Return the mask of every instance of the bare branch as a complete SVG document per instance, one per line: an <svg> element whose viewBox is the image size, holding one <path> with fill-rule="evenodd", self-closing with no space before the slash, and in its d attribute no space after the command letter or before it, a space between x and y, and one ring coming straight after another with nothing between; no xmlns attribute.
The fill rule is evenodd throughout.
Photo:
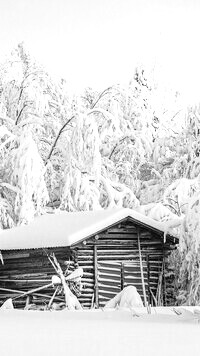
<svg viewBox="0 0 200 356"><path fill-rule="evenodd" d="M12 185L8 183L0 183L0 186L3 187L7 188L7 189L11 190L17 194L20 192L20 188Z"/></svg>
<svg viewBox="0 0 200 356"><path fill-rule="evenodd" d="M17 118L15 124L16 125L17 125L21 116L23 111L28 105L26 102L21 109L18 115L17 114Z"/></svg>
<svg viewBox="0 0 200 356"><path fill-rule="evenodd" d="M111 86L111 87L106 88L99 96L95 102L92 106L91 109L95 109L94 108L103 96L107 94L107 92L108 94L110 90L115 90L113 89L117 90L117 88L115 88Z"/></svg>
<svg viewBox="0 0 200 356"><path fill-rule="evenodd" d="M110 160L112 156L117 147L124 141L128 138L131 138L128 136L123 137L121 140L118 141L120 142L116 143L111 152L109 156L109 158Z"/></svg>
<svg viewBox="0 0 200 356"><path fill-rule="evenodd" d="M62 133L66 127L75 117L74 114L61 128L58 133L52 146L47 158L45 162L45 166L46 165L48 161L51 157L53 152L60 137Z"/></svg>
<svg viewBox="0 0 200 356"><path fill-rule="evenodd" d="M179 216L180 214L180 210L179 209L177 210L173 205L169 204L165 204L164 206L169 207L175 211L173 212L177 213L175 214Z"/></svg>

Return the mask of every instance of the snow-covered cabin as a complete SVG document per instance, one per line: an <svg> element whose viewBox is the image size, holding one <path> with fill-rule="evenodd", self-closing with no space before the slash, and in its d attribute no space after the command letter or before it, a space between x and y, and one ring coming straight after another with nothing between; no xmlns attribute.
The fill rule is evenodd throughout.
<svg viewBox="0 0 200 356"><path fill-rule="evenodd" d="M167 291L168 287L165 276L166 264L166 259L171 250L175 248L179 239L169 234L164 238L165 225L130 209L114 209L75 213L61 212L53 214L47 214L37 218L27 226L22 226L0 232L0 247L2 263L0 261L0 302L2 303L5 299L29 290L50 283L55 272L47 257L47 253L54 253L64 272L70 266L77 265L83 268L84 274L82 280L84 287L79 299L82 305L89 308L93 305L101 307L127 285L134 285L144 300L144 288L142 288L142 279L144 280L146 297L151 305L155 305L155 300L159 299L165 305L170 304L170 296ZM52 286L34 294L35 303L45 303L45 295L47 303L53 292ZM25 301L22 297L15 300L15 307L24 308Z"/></svg>

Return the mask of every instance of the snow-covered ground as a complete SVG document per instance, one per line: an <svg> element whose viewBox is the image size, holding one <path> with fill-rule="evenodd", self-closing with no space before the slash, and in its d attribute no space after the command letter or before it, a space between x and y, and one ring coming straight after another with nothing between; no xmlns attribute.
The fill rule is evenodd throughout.
<svg viewBox="0 0 200 356"><path fill-rule="evenodd" d="M181 315L177 315L169 309L159 310L152 309L152 314L146 314L145 310L139 316L133 316L133 313L127 310L115 311L108 310L104 311L99 310L89 311L70 311L48 312L35 311L3 310L0 311L0 355L3 356L57 356L78 355L83 356L106 355L113 356L122 355L127 356L154 355L171 356L175 355L177 356L190 355L195 356L200 354L200 325L197 318L191 313L187 311Z"/></svg>

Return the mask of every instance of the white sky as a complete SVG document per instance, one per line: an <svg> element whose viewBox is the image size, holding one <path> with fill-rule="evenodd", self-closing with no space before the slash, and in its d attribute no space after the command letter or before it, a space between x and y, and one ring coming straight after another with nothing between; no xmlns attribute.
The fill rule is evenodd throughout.
<svg viewBox="0 0 200 356"><path fill-rule="evenodd" d="M200 100L200 53L199 49L200 25L200 0L86 0L0 0L0 60L3 55L10 52L19 42L24 41L36 59L47 68L50 73L63 77L70 81L72 85L78 89L88 85L102 89L112 84L127 81L132 75L137 64L143 64L149 67L155 67L155 72L159 74L159 79L172 83L175 89L182 90L187 96L188 100Z"/></svg>

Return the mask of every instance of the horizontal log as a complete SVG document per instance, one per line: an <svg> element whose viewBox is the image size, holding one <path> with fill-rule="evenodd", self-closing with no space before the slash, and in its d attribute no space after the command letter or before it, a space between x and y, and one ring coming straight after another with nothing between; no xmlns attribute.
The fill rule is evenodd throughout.
<svg viewBox="0 0 200 356"><path fill-rule="evenodd" d="M83 274L84 278L88 277L92 277L93 276L93 272L88 272L84 271Z"/></svg>
<svg viewBox="0 0 200 356"><path fill-rule="evenodd" d="M135 243L137 241L136 236L138 235L125 234L127 235L117 235L106 234L99 236L98 240L86 241L86 246L91 246L95 244L99 244L102 243L106 244L107 242L113 244L111 243L118 244L116 243L120 244L122 242L129 244Z"/></svg>
<svg viewBox="0 0 200 356"><path fill-rule="evenodd" d="M79 300L82 305L87 306L85 305L91 306L91 298L79 298Z"/></svg>
<svg viewBox="0 0 200 356"><path fill-rule="evenodd" d="M8 289L4 288L0 288L1 292L1 296L0 299L2 299L2 297L6 295L7 298L12 298L18 295L22 295L23 291ZM51 298L51 295L38 293L36 292L31 293L35 296L43 297L49 299ZM64 298L62 299L61 297L57 296L55 298L62 301L63 300L64 300Z"/></svg>
<svg viewBox="0 0 200 356"><path fill-rule="evenodd" d="M128 276L128 275L137 277L140 276L141 276L141 270L138 268L134 268L136 269L126 270L124 268L123 272L124 276ZM143 271L144 276L147 276L148 272L146 269L144 270Z"/></svg>
<svg viewBox="0 0 200 356"><path fill-rule="evenodd" d="M79 299L80 304L85 306L88 305L89 305L90 308L92 303L93 298L92 294L91 296L85 297L83 299Z"/></svg>
<svg viewBox="0 0 200 356"><path fill-rule="evenodd" d="M99 293L100 293L105 290L106 291L110 291L117 294L118 293L121 291L121 284L105 285L107 284L98 283Z"/></svg>
<svg viewBox="0 0 200 356"><path fill-rule="evenodd" d="M99 265L103 266L112 267L116 267L118 268L121 264L121 262L119 261L109 261L111 260L104 259L104 261L103 259Z"/></svg>
<svg viewBox="0 0 200 356"><path fill-rule="evenodd" d="M107 277L105 278L99 274L98 279L99 284L100 282L111 283L116 284L117 282L121 284L121 278L117 279L119 280L109 277L109 278Z"/></svg>
<svg viewBox="0 0 200 356"><path fill-rule="evenodd" d="M109 232L103 232L98 235L98 239L96 239L96 241L100 240L101 239L110 239L117 240L122 239L120 240L127 239L133 239L131 240L137 239L137 232L135 231L125 231L123 232L119 231L115 233ZM141 239L158 240L156 241L163 240L159 237L154 236L156 235L150 235L152 234L147 231L145 232L140 233L140 237ZM88 242L90 242L95 241L95 240L88 240Z"/></svg>
<svg viewBox="0 0 200 356"><path fill-rule="evenodd" d="M94 266L93 267L93 263L92 262L89 266L86 260L85 263L83 261L79 261L79 267L82 267L85 273L87 270L89 274L89 271L92 271Z"/></svg>
<svg viewBox="0 0 200 356"><path fill-rule="evenodd" d="M13 293L16 294L20 294L20 296L23 292L22 291L5 288L1 288L0 286L0 291L5 292Z"/></svg>
<svg viewBox="0 0 200 356"><path fill-rule="evenodd" d="M156 278L158 278L160 275L161 271L160 270L156 270L154 271L150 271L149 273L149 277Z"/></svg>
<svg viewBox="0 0 200 356"><path fill-rule="evenodd" d="M99 301L100 303L104 303L104 304L111 299L110 296L106 295L99 295Z"/></svg>
<svg viewBox="0 0 200 356"><path fill-rule="evenodd" d="M127 233L128 230L131 233L137 233L137 228L132 226L128 228L129 227L124 226L122 227L114 227L107 229L107 233L119 233L120 230L120 233Z"/></svg>
<svg viewBox="0 0 200 356"><path fill-rule="evenodd" d="M86 287L87 290L87 288L94 289L94 283L86 282L84 282L83 285L82 293Z"/></svg>
<svg viewBox="0 0 200 356"><path fill-rule="evenodd" d="M119 247L115 249L112 249L98 248L97 252L98 254L98 256L104 254L111 254L109 255L116 254L127 254L138 255L138 252L133 251L132 249L128 249L122 248L120 249Z"/></svg>
<svg viewBox="0 0 200 356"><path fill-rule="evenodd" d="M107 291L101 291L103 292L99 293L99 300L100 300L106 297L109 299L111 299L117 294Z"/></svg>
<svg viewBox="0 0 200 356"><path fill-rule="evenodd" d="M99 264L98 267L98 271L102 273L106 273L116 275L121 275L121 269L120 267L122 266L119 266L119 268L110 267L109 269L109 267L105 267Z"/></svg>
<svg viewBox="0 0 200 356"><path fill-rule="evenodd" d="M92 247L89 248L85 246L85 248L81 247L82 248L79 248L77 252L78 256L85 255L86 254L93 255L93 251Z"/></svg>
<svg viewBox="0 0 200 356"><path fill-rule="evenodd" d="M94 279L82 279L82 284L87 285L94 285Z"/></svg>
<svg viewBox="0 0 200 356"><path fill-rule="evenodd" d="M92 299L93 293L94 295L93 291L91 292L86 293L82 293L82 294L78 299L82 300L80 299L82 298L87 298Z"/></svg>
<svg viewBox="0 0 200 356"><path fill-rule="evenodd" d="M106 256L106 260L112 262L112 261L115 262L119 262L117 263L128 261L126 260L130 260L130 263L133 259L134 261L134 256L132 255L105 255L107 256L101 255L103 256L98 256L98 262L103 262L105 259Z"/></svg>
<svg viewBox="0 0 200 356"><path fill-rule="evenodd" d="M6 261L10 259L28 258L30 257L30 253L26 252L12 253L4 253L3 251L3 259Z"/></svg>
<svg viewBox="0 0 200 356"><path fill-rule="evenodd" d="M91 281L89 280L94 281L94 273L89 274L91 275L85 275L84 273L82 278L81 276L81 280L82 282L87 281Z"/></svg>
<svg viewBox="0 0 200 356"><path fill-rule="evenodd" d="M103 270L99 268L98 271L99 276L104 276L106 279L106 277L110 277L114 279L121 279L121 271L117 271L117 273L112 272L114 271L109 271Z"/></svg>
<svg viewBox="0 0 200 356"><path fill-rule="evenodd" d="M91 302L87 302L81 303L81 304L84 310L85 309L91 309L91 306L92 302L90 301Z"/></svg>
<svg viewBox="0 0 200 356"><path fill-rule="evenodd" d="M9 279L1 277L0 280L0 282L10 282L25 283L49 283L52 281L49 279L33 279L35 278L27 280L25 278L23 279ZM20 276L21 278L21 275Z"/></svg>
<svg viewBox="0 0 200 356"><path fill-rule="evenodd" d="M94 263L93 265L93 260L89 265L89 262L87 261L83 261L79 260L79 267L82 267L84 271L85 273L85 271L89 271L93 269Z"/></svg>
<svg viewBox="0 0 200 356"><path fill-rule="evenodd" d="M107 249L112 248L110 249L121 248L128 248L133 250L137 250L137 244L133 244L133 240L132 242L131 240L126 242L127 241L102 241L100 240L93 244L93 246L96 245L99 249L103 247L103 248ZM92 245L91 246L92 248Z"/></svg>
<svg viewBox="0 0 200 356"><path fill-rule="evenodd" d="M98 263L98 270L101 271L105 271L105 272L117 274L120 273L121 269L122 263L117 261L117 264L115 265L113 260L113 264L112 261L111 261L110 267L106 261L106 263L105 265L103 260L99 262Z"/></svg>
<svg viewBox="0 0 200 356"><path fill-rule="evenodd" d="M93 292L89 293L83 294L78 298L80 301L85 300L91 301L93 297L94 293Z"/></svg>
<svg viewBox="0 0 200 356"><path fill-rule="evenodd" d="M45 276L43 275L53 274L54 269L50 268L41 267L39 266L35 266L34 268L26 266L23 268L19 268L21 267L17 265L16 264L14 268L11 266L6 266L6 268L5 269L1 269L1 274L5 275L6 274L10 274L12 270L12 275L17 275L15 276L22 274L22 273L28 275L33 274L37 275L38 278ZM38 273L35 272L38 270Z"/></svg>
<svg viewBox="0 0 200 356"><path fill-rule="evenodd" d="M129 256L131 257L131 261L139 261L138 256L139 255L135 253L130 250L131 251L119 251L121 250L113 251L107 251L103 250L105 251L98 251L98 258L100 258L104 257L104 260L106 260L108 255L108 260L111 257L115 257L119 256L120 258L122 257L123 259L127 258L127 262L130 261ZM142 252L142 259L145 260L146 260L146 254L143 254ZM119 261L120 263L120 260Z"/></svg>

